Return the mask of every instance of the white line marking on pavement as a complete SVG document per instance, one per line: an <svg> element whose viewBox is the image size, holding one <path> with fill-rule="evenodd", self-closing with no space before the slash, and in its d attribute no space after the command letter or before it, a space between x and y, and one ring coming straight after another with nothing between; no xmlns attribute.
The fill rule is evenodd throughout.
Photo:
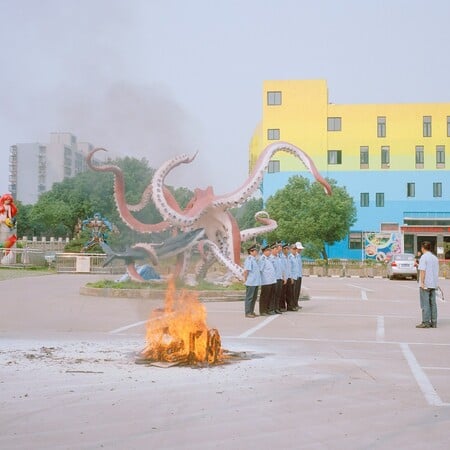
<svg viewBox="0 0 450 450"><path fill-rule="evenodd" d="M303 312L302 311L301 316L308 315L316 316L345 317L370 317L368 318L378 317L378 315L372 314L358 314L336 313L321 313L307 312ZM413 315L410 316L390 314L392 315L387 315L387 317L398 319L414 319L417 317ZM386 314L385 316L382 317L386 317Z"/></svg>
<svg viewBox="0 0 450 450"><path fill-rule="evenodd" d="M369 289L358 285L352 284L347 283L347 286L354 287L360 289L364 289L366 291L372 292L376 292L375 290Z"/></svg>
<svg viewBox="0 0 450 450"><path fill-rule="evenodd" d="M384 316L379 316L377 317L377 321L376 340L379 341L379 342L384 340L385 333L384 322Z"/></svg>
<svg viewBox="0 0 450 450"><path fill-rule="evenodd" d="M450 370L450 367L423 367L423 369L428 370Z"/></svg>
<svg viewBox="0 0 450 450"><path fill-rule="evenodd" d="M251 340L270 341L291 341L308 342L331 343L341 343L364 344L393 345L398 346L400 342L396 341L385 341L379 342L375 340L340 339L309 338L295 337L279 337L257 336L250 336L247 338ZM415 345L419 345L435 347L450 347L450 343L442 343L420 342L415 341L407 344ZM226 335L220 337L224 339L235 339L246 338L246 336L240 335L236 336Z"/></svg>
<svg viewBox="0 0 450 450"><path fill-rule="evenodd" d="M367 302L368 298L367 295L367 291L365 290L361 290L361 298L362 300L366 300Z"/></svg>
<svg viewBox="0 0 450 450"><path fill-rule="evenodd" d="M148 320L144 320L146 321L142 321L131 324L120 328L118 328L109 332L111 334L116 334L129 329L132 328L136 327L148 322Z"/></svg>
<svg viewBox="0 0 450 450"><path fill-rule="evenodd" d="M250 336L257 331L262 328L263 328L278 317L280 317L281 316L277 314L270 317L268 317L263 321L254 327L250 329L238 336L240 338L245 338Z"/></svg>
<svg viewBox="0 0 450 450"><path fill-rule="evenodd" d="M342 301L358 301L360 300L356 297L352 298L353 297L346 296L345 298L341 298L336 296L331 297L325 296L313 296L312 295L311 300L324 300L337 301L335 300ZM395 300L388 300L384 298L380 298L378 299L373 299L381 302L398 303L402 303L410 300L409 299ZM366 293L369 290L365 290Z"/></svg>
<svg viewBox="0 0 450 450"><path fill-rule="evenodd" d="M407 361L413 375L417 383L429 405L434 406L450 406L450 403L443 403L436 391L415 357L408 344L400 343L401 348L404 356Z"/></svg>

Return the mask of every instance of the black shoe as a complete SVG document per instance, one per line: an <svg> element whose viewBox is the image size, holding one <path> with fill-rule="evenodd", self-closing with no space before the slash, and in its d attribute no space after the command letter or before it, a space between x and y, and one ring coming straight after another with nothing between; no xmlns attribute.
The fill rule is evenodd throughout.
<svg viewBox="0 0 450 450"><path fill-rule="evenodd" d="M437 328L437 322L431 322L431 328Z"/></svg>
<svg viewBox="0 0 450 450"><path fill-rule="evenodd" d="M263 312L259 314L261 315L259 316L268 316L269 314L270 313Z"/></svg>
<svg viewBox="0 0 450 450"><path fill-rule="evenodd" d="M298 310L294 308L288 308L287 311L294 311L294 312Z"/></svg>
<svg viewBox="0 0 450 450"><path fill-rule="evenodd" d="M270 311L269 310L268 315L275 315L276 314L275 311Z"/></svg>
<svg viewBox="0 0 450 450"><path fill-rule="evenodd" d="M277 314L282 314L282 311L278 309L274 311L276 315Z"/></svg>
<svg viewBox="0 0 450 450"><path fill-rule="evenodd" d="M416 324L416 328L429 328L432 326L428 323L423 323L423 322L421 323L417 325Z"/></svg>

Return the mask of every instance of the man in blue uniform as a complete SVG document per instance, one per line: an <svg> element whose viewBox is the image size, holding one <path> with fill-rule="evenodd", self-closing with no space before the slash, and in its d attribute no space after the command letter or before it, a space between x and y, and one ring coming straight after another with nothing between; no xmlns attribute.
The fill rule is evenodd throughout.
<svg viewBox="0 0 450 450"><path fill-rule="evenodd" d="M273 243L271 247L271 252L270 259L274 267L276 276L276 283L274 287L271 300L269 306L269 311L276 314L280 314L282 313L279 306L280 302L283 281L282 276L282 262L279 254L281 251L281 244L277 243Z"/></svg>
<svg viewBox="0 0 450 450"><path fill-rule="evenodd" d="M299 307L297 306L296 293L296 286L297 280L299 276L299 270L297 258L297 249L296 244L292 244L290 248L290 252L288 256L288 261L290 273L290 285L288 289L289 294L289 298L287 307L288 311L298 311Z"/></svg>
<svg viewBox="0 0 450 450"><path fill-rule="evenodd" d="M254 311L256 301L261 280L260 271L257 259L257 247L254 245L247 249L248 255L244 263L244 283L246 287L245 304L245 316L249 318L257 317Z"/></svg>
<svg viewBox="0 0 450 450"><path fill-rule="evenodd" d="M282 288L280 303L279 308L281 312L286 312L289 304L290 286L291 282L290 275L290 266L288 262L289 250L289 244L285 243L282 247L282 251L280 255L282 270L283 281Z"/></svg>
<svg viewBox="0 0 450 450"><path fill-rule="evenodd" d="M275 269L269 257L271 253L271 250L269 244L262 249L263 253L258 262L261 274L261 293L259 301L259 307L260 315L265 316L272 315L276 313L269 310L271 300L273 296L273 290L276 284L276 278Z"/></svg>
<svg viewBox="0 0 450 450"><path fill-rule="evenodd" d="M299 300L301 291L302 279L302 258L301 253L304 248L301 242L296 242L295 246L296 248L296 259L298 268L297 277L294 284L294 292L295 306L299 309L303 308L299 305Z"/></svg>

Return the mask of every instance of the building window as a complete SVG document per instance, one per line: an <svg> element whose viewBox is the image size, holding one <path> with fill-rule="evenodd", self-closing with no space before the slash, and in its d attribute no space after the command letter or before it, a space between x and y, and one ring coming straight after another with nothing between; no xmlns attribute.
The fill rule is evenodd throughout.
<svg viewBox="0 0 450 450"><path fill-rule="evenodd" d="M433 197L442 197L442 183L440 182L434 182L433 185Z"/></svg>
<svg viewBox="0 0 450 450"><path fill-rule="evenodd" d="M447 116L447 137L450 137L450 116Z"/></svg>
<svg viewBox="0 0 450 450"><path fill-rule="evenodd" d="M360 146L360 167L361 169L365 169L369 168L369 147L367 146Z"/></svg>
<svg viewBox="0 0 450 450"><path fill-rule="evenodd" d="M443 145L437 145L436 148L436 162L437 168L444 168L445 166L445 146Z"/></svg>
<svg viewBox="0 0 450 450"><path fill-rule="evenodd" d="M408 182L407 185L407 197L415 197L415 183L413 182Z"/></svg>
<svg viewBox="0 0 450 450"><path fill-rule="evenodd" d="M376 207L384 207L384 193L376 193Z"/></svg>
<svg viewBox="0 0 450 450"><path fill-rule="evenodd" d="M381 149L381 162L382 168L386 168L389 167L390 161L390 147L388 146L382 146Z"/></svg>
<svg viewBox="0 0 450 450"><path fill-rule="evenodd" d="M350 232L349 234L348 245L349 249L361 250L363 246L362 245L362 232Z"/></svg>
<svg viewBox="0 0 450 450"><path fill-rule="evenodd" d="M360 149L360 164L369 164L369 147L367 146L361 146Z"/></svg>
<svg viewBox="0 0 450 450"><path fill-rule="evenodd" d="M328 153L328 164L332 165L341 164L342 162L342 151L340 150L329 150Z"/></svg>
<svg viewBox="0 0 450 450"><path fill-rule="evenodd" d="M267 104L270 105L281 105L282 103L282 95L281 91L268 91L267 94Z"/></svg>
<svg viewBox="0 0 450 450"><path fill-rule="evenodd" d="M329 117L327 120L327 130L330 131L341 131L341 117Z"/></svg>
<svg viewBox="0 0 450 450"><path fill-rule="evenodd" d="M278 129L268 129L267 132L267 139L270 140L280 140L280 130Z"/></svg>
<svg viewBox="0 0 450 450"><path fill-rule="evenodd" d="M424 146L416 146L415 149L415 158L416 168L423 168L424 162Z"/></svg>
<svg viewBox="0 0 450 450"><path fill-rule="evenodd" d="M432 135L432 121L431 116L423 116L423 137L431 137Z"/></svg>
<svg viewBox="0 0 450 450"><path fill-rule="evenodd" d="M368 207L369 205L369 193L361 193L360 196L360 206L363 207Z"/></svg>
<svg viewBox="0 0 450 450"><path fill-rule="evenodd" d="M280 161L278 160L270 160L268 166L268 173L273 173L280 172Z"/></svg>
<svg viewBox="0 0 450 450"><path fill-rule="evenodd" d="M377 137L386 137L386 117L377 117Z"/></svg>

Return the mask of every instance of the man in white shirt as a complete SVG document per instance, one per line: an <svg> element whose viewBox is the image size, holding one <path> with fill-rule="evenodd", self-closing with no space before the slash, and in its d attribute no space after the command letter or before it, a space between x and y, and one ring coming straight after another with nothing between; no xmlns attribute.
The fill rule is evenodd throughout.
<svg viewBox="0 0 450 450"><path fill-rule="evenodd" d="M431 252L431 243L428 241L423 241L421 247L422 255L420 258L418 267L419 273L420 297L420 302L422 313L422 322L415 327L419 328L437 328L437 322L436 290L438 286L439 264L438 258Z"/></svg>

